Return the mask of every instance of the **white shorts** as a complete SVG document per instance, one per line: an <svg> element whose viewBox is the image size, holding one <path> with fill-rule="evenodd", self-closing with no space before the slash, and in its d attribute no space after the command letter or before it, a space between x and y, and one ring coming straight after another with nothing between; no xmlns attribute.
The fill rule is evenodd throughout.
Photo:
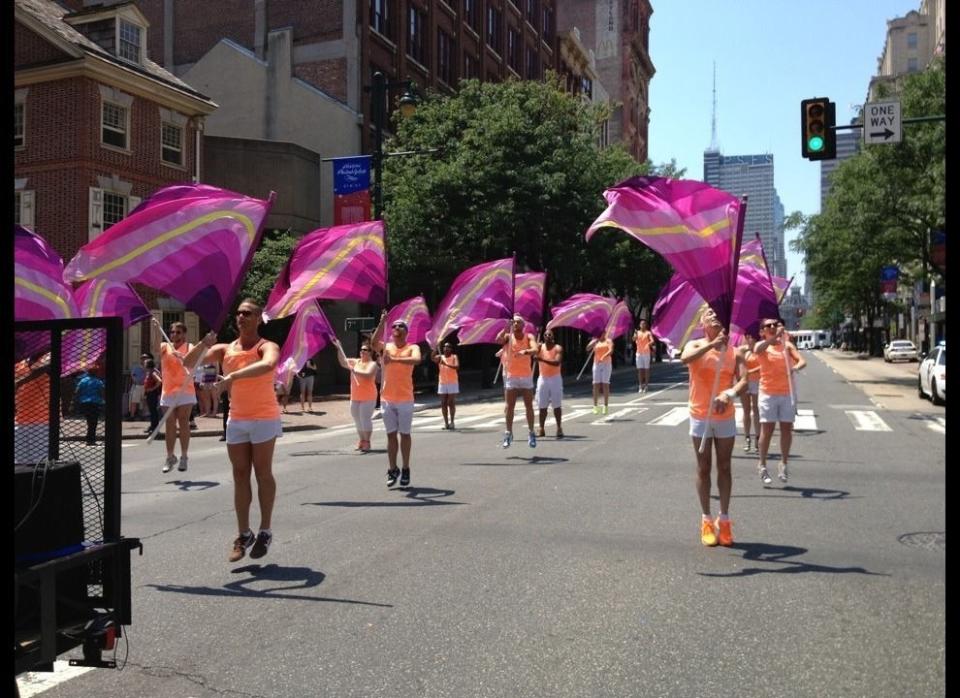
<svg viewBox="0 0 960 698"><path fill-rule="evenodd" d="M651 361L651 356L649 352L637 352L635 359L636 368L641 369L649 369Z"/></svg>
<svg viewBox="0 0 960 698"><path fill-rule="evenodd" d="M15 464L25 464L34 465L48 457L48 446L49 428L48 424L24 424L15 426L14 437L14 458Z"/></svg>
<svg viewBox="0 0 960 698"><path fill-rule="evenodd" d="M350 407L351 413L358 431L369 432L373 430L372 416L375 408L376 400L366 400L364 401L351 401Z"/></svg>
<svg viewBox="0 0 960 698"><path fill-rule="evenodd" d="M161 395L159 403L160 406L169 408L197 404L196 394L179 392L175 392L167 395Z"/></svg>
<svg viewBox="0 0 960 698"><path fill-rule="evenodd" d="M721 420L713 419L709 419L709 431L708 438L734 438L736 434L736 427L735 418ZM689 420L690 424L690 436L697 438L702 438L707 428L707 419L700 419L690 416Z"/></svg>
<svg viewBox="0 0 960 698"><path fill-rule="evenodd" d="M538 379L536 390L536 401L539 409L547 409L551 403L554 409L562 408L563 388L562 376L559 375L546 377L542 375Z"/></svg>
<svg viewBox="0 0 960 698"><path fill-rule="evenodd" d="M398 431L402 434L410 435L412 427L412 419L414 407L414 401L402 402L390 402L381 400L381 407L382 417L386 433L390 434Z"/></svg>
<svg viewBox="0 0 960 698"><path fill-rule="evenodd" d="M755 381L748 381L748 393L755 396L759 394L759 380Z"/></svg>
<svg viewBox="0 0 960 698"><path fill-rule="evenodd" d="M228 417L226 428L226 444L238 444L245 443L258 444L282 436L281 419L269 420L238 420Z"/></svg>
<svg viewBox="0 0 960 698"><path fill-rule="evenodd" d="M506 376L504 380L504 387L508 390L533 390L534 386L532 376Z"/></svg>
<svg viewBox="0 0 960 698"><path fill-rule="evenodd" d="M450 394L459 394L459 388L458 383L450 383L448 384L439 384L437 394L441 395Z"/></svg>
<svg viewBox="0 0 960 698"><path fill-rule="evenodd" d="M142 384L140 385L135 384L131 386L129 394L129 403L138 403L142 402L144 395L144 388Z"/></svg>
<svg viewBox="0 0 960 698"><path fill-rule="evenodd" d="M612 362L603 362L597 363L593 363L592 382L596 384L609 384L612 371Z"/></svg>
<svg viewBox="0 0 960 698"><path fill-rule="evenodd" d="M767 395L760 392L758 400L759 415L761 423L783 422L792 424L795 420L795 406L793 401L789 395Z"/></svg>

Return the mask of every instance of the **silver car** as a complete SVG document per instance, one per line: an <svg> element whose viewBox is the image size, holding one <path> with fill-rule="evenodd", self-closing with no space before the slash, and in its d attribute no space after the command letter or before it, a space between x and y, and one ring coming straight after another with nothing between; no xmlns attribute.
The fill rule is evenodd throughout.
<svg viewBox="0 0 960 698"><path fill-rule="evenodd" d="M907 361L918 361L919 359L916 346L910 341L906 340L893 340L884 347L883 353L884 361L889 362L902 360Z"/></svg>

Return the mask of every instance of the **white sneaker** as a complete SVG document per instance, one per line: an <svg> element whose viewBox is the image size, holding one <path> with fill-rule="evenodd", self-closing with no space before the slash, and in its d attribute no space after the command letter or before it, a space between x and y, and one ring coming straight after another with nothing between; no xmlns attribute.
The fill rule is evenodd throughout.
<svg viewBox="0 0 960 698"><path fill-rule="evenodd" d="M179 460L178 471L182 472L187 470L188 466L188 460L187 456L181 456Z"/></svg>
<svg viewBox="0 0 960 698"><path fill-rule="evenodd" d="M171 454L166 459L162 468L162 473L166 473L170 471L174 465L176 465L178 461L176 456Z"/></svg>
<svg viewBox="0 0 960 698"><path fill-rule="evenodd" d="M509 448L512 442L512 433L508 432L505 432L503 437L502 444L502 448Z"/></svg>
<svg viewBox="0 0 960 698"><path fill-rule="evenodd" d="M779 480L785 483L788 481L787 465L783 463L780 463L778 469L778 476Z"/></svg>
<svg viewBox="0 0 960 698"><path fill-rule="evenodd" d="M770 476L766 467L762 467L758 469L758 473L761 480L764 484L768 484L772 483L772 479Z"/></svg>

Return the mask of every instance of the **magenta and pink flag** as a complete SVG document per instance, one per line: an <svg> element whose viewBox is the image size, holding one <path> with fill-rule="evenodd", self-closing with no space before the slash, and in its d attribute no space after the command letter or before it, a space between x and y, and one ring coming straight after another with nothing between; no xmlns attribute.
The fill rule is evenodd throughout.
<svg viewBox="0 0 960 698"><path fill-rule="evenodd" d="M614 340L628 333L632 327L633 323L632 314L625 301L618 301L614 307L606 327L606 335L608 339Z"/></svg>
<svg viewBox="0 0 960 698"><path fill-rule="evenodd" d="M305 365L307 360L314 356L337 336L327 318L315 300L301 306L284 342L275 371L276 379L286 384Z"/></svg>
<svg viewBox="0 0 960 698"><path fill-rule="evenodd" d="M71 287L64 283L63 277L64 267L63 260L41 236L19 225L14 225L14 320L44 320L74 318L80 315Z"/></svg>
<svg viewBox="0 0 960 698"><path fill-rule="evenodd" d="M432 327L426 334L426 340L433 349L448 335L463 326L482 320L508 319L512 316L514 285L514 259L511 257L480 264L469 268L457 276L434 315Z"/></svg>
<svg viewBox="0 0 960 698"><path fill-rule="evenodd" d="M606 227L618 228L662 255L680 276L690 283L715 311L724 326L728 328L731 318L737 268L746 204L737 197L699 181L654 177L634 177L606 190L604 194L608 207L586 231L587 241L600 229Z"/></svg>
<svg viewBox="0 0 960 698"><path fill-rule="evenodd" d="M525 319L524 332L532 334L536 332L536 328L542 323L546 276L546 272L528 272L515 275L514 304L514 312ZM506 325L502 318L481 320L464 324L459 328L458 339L460 345L487 343L492 344L496 343L496 338Z"/></svg>
<svg viewBox="0 0 960 698"><path fill-rule="evenodd" d="M606 330L616 304L614 299L590 293L578 293L551 307L552 318L547 324L547 329L564 326L571 327L585 332L594 337Z"/></svg>
<svg viewBox="0 0 960 698"><path fill-rule="evenodd" d="M388 312L384 326L389 329L395 321L400 320L406 323L408 328L407 342L412 343L418 343L426 340L426 333L430 330L432 323L429 311L423 297L418 295L396 305Z"/></svg>
<svg viewBox="0 0 960 698"><path fill-rule="evenodd" d="M274 194L263 200L206 185L183 184L158 190L127 216L80 249L64 270L63 278L68 284L100 279L124 283L140 283L182 302L186 308L197 313L210 327L218 328L226 317L261 237L263 223L271 208Z"/></svg>
<svg viewBox="0 0 960 698"><path fill-rule="evenodd" d="M128 284L102 279L84 282L74 291L74 295L83 317L100 317L115 316L123 318L123 327L127 328L136 323L149 318L151 314L139 296Z"/></svg>
<svg viewBox="0 0 960 698"><path fill-rule="evenodd" d="M281 318L294 314L311 299L350 300L383 306L386 296L386 263L383 222L378 220L317 229L304 236L297 245L271 291L263 314L267 320Z"/></svg>

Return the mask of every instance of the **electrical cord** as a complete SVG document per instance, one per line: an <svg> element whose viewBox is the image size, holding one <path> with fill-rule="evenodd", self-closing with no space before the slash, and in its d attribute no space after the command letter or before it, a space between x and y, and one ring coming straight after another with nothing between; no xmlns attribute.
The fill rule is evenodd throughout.
<svg viewBox="0 0 960 698"><path fill-rule="evenodd" d="M31 480L31 507L16 525L14 531L15 534L27 521L36 509L42 499L44 493L47 480L47 471L51 462L49 459L43 459L34 465L34 469ZM34 500L34 492L36 485L37 474L42 465L43 470L41 477L40 491Z"/></svg>

